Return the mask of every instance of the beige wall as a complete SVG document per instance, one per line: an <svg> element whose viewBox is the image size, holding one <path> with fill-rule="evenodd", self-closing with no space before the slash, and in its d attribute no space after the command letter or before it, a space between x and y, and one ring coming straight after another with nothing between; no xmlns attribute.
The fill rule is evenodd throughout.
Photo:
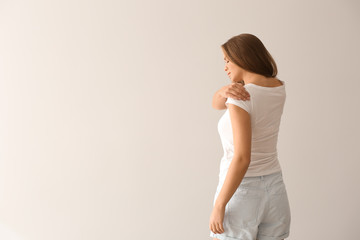
<svg viewBox="0 0 360 240"><path fill-rule="evenodd" d="M290 240L319 240L358 239L360 190L359 103L360 79L359 75L360 33L358 26L360 5L357 1L148 1L9 1L0 1L0 239L25 240L173 239L210 239L208 224L217 183L222 148L217 130L217 123L223 112L211 108L212 96L220 87L229 83L224 67L220 45L232 36L247 32L258 35L278 63L279 78L287 83L287 100L279 134L278 151L292 211Z"/></svg>

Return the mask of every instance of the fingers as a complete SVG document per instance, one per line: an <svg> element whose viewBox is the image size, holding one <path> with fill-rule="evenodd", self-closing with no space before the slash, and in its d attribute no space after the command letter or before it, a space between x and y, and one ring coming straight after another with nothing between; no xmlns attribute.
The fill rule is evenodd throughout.
<svg viewBox="0 0 360 240"><path fill-rule="evenodd" d="M220 234L224 232L224 230L222 224L223 223L214 223L210 225L210 229L212 232Z"/></svg>
<svg viewBox="0 0 360 240"><path fill-rule="evenodd" d="M245 89L243 85L239 84L238 84L234 86L235 88L236 86L239 97L241 97L242 100L248 100L250 99L250 95L246 89Z"/></svg>
<svg viewBox="0 0 360 240"><path fill-rule="evenodd" d="M236 95L232 95L234 96L232 98L240 100L245 100L243 101L250 100L250 96L247 95L243 93L236 93Z"/></svg>
<svg viewBox="0 0 360 240"><path fill-rule="evenodd" d="M227 90L226 93L227 96L235 99L242 100L247 101L245 100L250 100L250 95L247 91L243 86L242 84L236 83L232 83Z"/></svg>
<svg viewBox="0 0 360 240"><path fill-rule="evenodd" d="M223 227L221 223L218 224L218 229L220 233L223 233L224 232Z"/></svg>

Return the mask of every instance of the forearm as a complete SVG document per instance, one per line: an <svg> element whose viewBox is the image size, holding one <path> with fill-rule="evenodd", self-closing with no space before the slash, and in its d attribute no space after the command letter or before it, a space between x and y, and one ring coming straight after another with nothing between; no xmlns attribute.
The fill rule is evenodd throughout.
<svg viewBox="0 0 360 240"><path fill-rule="evenodd" d="M249 166L249 161L241 160L236 160L232 159L231 163L228 170L226 177L220 192L215 203L215 207L217 207L224 208L233 195L236 190L240 184Z"/></svg>
<svg viewBox="0 0 360 240"><path fill-rule="evenodd" d="M215 109L219 110L226 109L226 107L225 103L227 99L228 98L225 98L220 95L220 90L221 92L222 88L220 89L214 94L212 103L212 107Z"/></svg>

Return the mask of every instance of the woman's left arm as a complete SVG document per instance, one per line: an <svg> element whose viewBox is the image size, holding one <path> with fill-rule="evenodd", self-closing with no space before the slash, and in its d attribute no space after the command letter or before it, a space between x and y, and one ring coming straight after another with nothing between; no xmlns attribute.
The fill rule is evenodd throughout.
<svg viewBox="0 0 360 240"><path fill-rule="evenodd" d="M250 114L242 108L233 104L228 104L228 107L230 115L233 134L234 154L222 187L214 205L210 218L209 227L212 232L217 233L224 233L223 222L225 209L226 205L240 184L250 164L251 150L251 143L252 135Z"/></svg>
<svg viewBox="0 0 360 240"><path fill-rule="evenodd" d="M215 206L221 207L225 207L228 202L240 184L248 168L250 163L251 153L251 141L252 137L251 124L251 120L250 115L247 111L240 107L229 103L228 107L230 115L233 134L234 154L225 179L223 185L215 203Z"/></svg>
<svg viewBox="0 0 360 240"><path fill-rule="evenodd" d="M234 151L234 157L233 157L225 178L224 183L216 200L212 213L211 212L209 227L212 232L217 233L223 233L224 229L223 224L225 212L225 207L240 184L250 164L251 152L251 121L250 114L242 108L236 105L228 103L228 107L230 115L232 129L233 133Z"/></svg>

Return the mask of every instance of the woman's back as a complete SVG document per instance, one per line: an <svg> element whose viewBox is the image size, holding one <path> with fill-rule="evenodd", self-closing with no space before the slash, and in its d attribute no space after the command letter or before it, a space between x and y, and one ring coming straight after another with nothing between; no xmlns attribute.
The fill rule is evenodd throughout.
<svg viewBox="0 0 360 240"><path fill-rule="evenodd" d="M237 105L247 111L250 115L252 128L251 161L248 169L244 177L259 176L281 171L281 167L278 160L277 149L277 142L280 123L286 98L285 82L281 81L282 85L274 87L266 87L250 83L243 85L250 94L250 100L247 101L228 98L225 104L230 103ZM224 179L228 168L232 159L234 151L233 140L233 136L230 117L229 110L226 111L219 121L218 125L218 129L223 147L224 151L224 155L221 161L221 164L219 178Z"/></svg>

